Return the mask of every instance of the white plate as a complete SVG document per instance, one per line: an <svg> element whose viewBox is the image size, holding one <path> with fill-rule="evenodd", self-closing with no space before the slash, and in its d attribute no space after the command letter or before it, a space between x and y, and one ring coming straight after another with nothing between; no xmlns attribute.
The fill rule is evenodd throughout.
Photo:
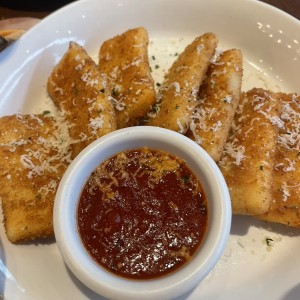
<svg viewBox="0 0 300 300"><path fill-rule="evenodd" d="M149 1L133 0L87 0L74 3L60 10L43 20L35 27L30 30L17 42L0 55L0 116L20 112L24 113L40 111L51 105L45 90L45 83L53 67L66 50L71 39L82 44L92 56L96 57L101 41L134 27L141 26L147 27L151 41L150 56L155 55L155 61L151 58L153 64L160 64L160 70L168 67L176 52L181 51L185 44L196 36L208 31L216 32L220 40L219 49L234 47L243 50L245 63L244 90L255 86L279 90L300 93L300 21L278 10L257 1L241 0L168 0L153 0ZM234 216L229 244L221 260L209 276L184 299L277 299L283 300L300 299L300 267L299 260L300 234L299 230L257 221L249 217ZM31 300L56 299L98 299L96 295L81 284L68 270L64 264L56 245L54 239L33 243L14 245L8 242L1 226L0 271L0 291L5 299ZM275 241L273 247L267 247L265 240L267 235ZM162 74L153 73L159 82Z"/></svg>

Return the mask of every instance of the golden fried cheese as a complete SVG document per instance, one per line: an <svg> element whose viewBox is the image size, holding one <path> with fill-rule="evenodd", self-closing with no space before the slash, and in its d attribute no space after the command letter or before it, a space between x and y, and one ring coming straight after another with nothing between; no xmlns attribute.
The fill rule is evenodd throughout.
<svg viewBox="0 0 300 300"><path fill-rule="evenodd" d="M228 185L231 197L233 212L237 214L243 214L254 215L263 214L268 211L273 199L273 167L276 145L276 139L278 132L278 124L280 121L278 114L279 105L275 94L267 92L261 89L253 89L245 93L243 93L234 118L234 122L228 139L224 147L222 158L218 163Z"/></svg>
<svg viewBox="0 0 300 300"><path fill-rule="evenodd" d="M293 94L278 93L277 97L281 107L280 112L279 133L277 139L275 158L273 169L274 173L273 201L269 210L266 214L258 216L258 218L272 222L280 223L296 227L300 227L300 97Z"/></svg>
<svg viewBox="0 0 300 300"><path fill-rule="evenodd" d="M148 32L142 27L129 30L124 33L106 41L102 45L99 52L99 66L100 72L107 75L111 93L110 98L115 108L117 120L117 127L120 128L136 125L139 121L149 110L156 100L156 94L149 64L148 57Z"/></svg>
<svg viewBox="0 0 300 300"><path fill-rule="evenodd" d="M93 141L102 136L116 129L116 118L113 106L109 99L110 94L107 87L106 76L100 74L98 67L84 49L75 42L71 42L68 50L53 71L48 79L47 88L49 94L58 108L62 111L66 119L70 124L70 135L72 139L72 155L74 157L84 148Z"/></svg>
<svg viewBox="0 0 300 300"><path fill-rule="evenodd" d="M200 99L195 111L192 116L192 120L190 124L190 128L187 135L206 150L216 162L220 159L224 145L227 139L229 131L241 93L241 89L243 69L243 60L241 50L233 49L220 53L216 60L212 61L200 90Z"/></svg>
<svg viewBox="0 0 300 300"><path fill-rule="evenodd" d="M0 195L4 219L4 225L8 239L12 242L16 242L44 237L53 236L53 204L56 191L61 178L71 160L71 156L69 144L68 126L63 122L54 120L53 118L43 114L37 115L32 114L30 115L13 115L0 118L0 180L1 184Z"/></svg>
<svg viewBox="0 0 300 300"><path fill-rule="evenodd" d="M167 73L159 92L157 103L148 114L149 117L147 125L162 127L166 128L185 134L189 127L192 116L198 102L198 95L200 86L209 66L210 61L214 55L217 42L217 37L212 33L207 33L198 37L190 44L184 50L175 61Z"/></svg>

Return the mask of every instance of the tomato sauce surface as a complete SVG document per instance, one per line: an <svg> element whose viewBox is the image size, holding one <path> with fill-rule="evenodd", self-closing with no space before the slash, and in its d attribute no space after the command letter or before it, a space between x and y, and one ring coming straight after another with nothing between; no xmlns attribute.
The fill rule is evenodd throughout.
<svg viewBox="0 0 300 300"><path fill-rule="evenodd" d="M103 162L90 176L81 194L78 206L78 228L83 244L93 259L99 264L116 275L133 279L148 279L160 277L174 271L190 260L199 247L206 233L208 218L206 198L201 183L184 161L163 151L144 148L140 148L119 153Z"/></svg>

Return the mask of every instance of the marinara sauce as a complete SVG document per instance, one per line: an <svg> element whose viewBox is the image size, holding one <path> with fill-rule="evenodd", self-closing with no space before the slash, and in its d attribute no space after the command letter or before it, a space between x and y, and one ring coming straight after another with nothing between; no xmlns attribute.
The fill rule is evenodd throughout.
<svg viewBox="0 0 300 300"><path fill-rule="evenodd" d="M166 152L144 148L140 148L119 153L103 162L90 176L81 194L78 209L78 228L83 244L93 259L99 264L116 275L133 279L148 279L160 277L174 271L190 260L199 247L205 235L208 219L206 198L201 183L184 161Z"/></svg>

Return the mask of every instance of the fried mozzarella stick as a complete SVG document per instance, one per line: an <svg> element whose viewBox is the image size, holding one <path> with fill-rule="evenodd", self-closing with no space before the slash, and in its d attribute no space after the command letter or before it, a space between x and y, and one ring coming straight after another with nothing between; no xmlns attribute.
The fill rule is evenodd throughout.
<svg viewBox="0 0 300 300"><path fill-rule="evenodd" d="M99 71L107 75L111 93L110 98L115 108L117 120L117 127L120 128L133 126L138 124L140 119L147 113L156 100L156 94L149 64L148 57L148 35L147 30L141 27L129 30L124 33L104 42L100 48L99 57Z"/></svg>
<svg viewBox="0 0 300 300"><path fill-rule="evenodd" d="M17 242L39 238L49 237L54 235L53 226L53 205L56 191L61 178L71 160L70 141L67 125L61 121L57 121L52 118L45 115L13 115L0 118L0 181L1 185L0 194L4 219L4 226L8 239L12 242Z"/></svg>
<svg viewBox="0 0 300 300"><path fill-rule="evenodd" d="M185 134L189 127L192 116L198 102L198 95L200 86L207 71L210 61L214 55L217 42L216 36L212 33L207 33L199 37L198 37L189 45L185 49L179 56L173 64L166 75L163 83L160 89L157 103L148 114L149 118L147 125L162 127L166 128Z"/></svg>
<svg viewBox="0 0 300 300"><path fill-rule="evenodd" d="M268 211L272 201L273 179L273 168L278 128L276 124L280 121L278 115L278 102L275 94L267 92L261 89L253 89L253 90L243 93L234 118L234 123L223 151L222 158L218 163L228 185L231 197L233 212L237 214L243 214L254 215L263 214Z"/></svg>
<svg viewBox="0 0 300 300"><path fill-rule="evenodd" d="M70 135L72 139L72 152L73 158L85 147L98 138L116 129L116 118L113 106L109 99L110 92L107 87L106 77L100 74L98 67L84 49L75 42L71 42L68 50L53 71L48 79L47 88L49 94L58 108L62 111L66 119L70 125Z"/></svg>
<svg viewBox="0 0 300 300"><path fill-rule="evenodd" d="M273 200L270 209L266 214L258 216L258 218L272 222L280 223L296 227L300 227L300 97L293 94L286 94L280 93L278 96L281 107L280 114L279 133L277 140L274 169L274 177Z"/></svg>
<svg viewBox="0 0 300 300"><path fill-rule="evenodd" d="M220 159L224 145L227 139L229 131L238 102L240 97L243 71L243 60L241 50L232 49L221 53L216 60L211 62L205 79L200 89L200 100L193 115L189 130L187 135L206 150L216 162Z"/></svg>

